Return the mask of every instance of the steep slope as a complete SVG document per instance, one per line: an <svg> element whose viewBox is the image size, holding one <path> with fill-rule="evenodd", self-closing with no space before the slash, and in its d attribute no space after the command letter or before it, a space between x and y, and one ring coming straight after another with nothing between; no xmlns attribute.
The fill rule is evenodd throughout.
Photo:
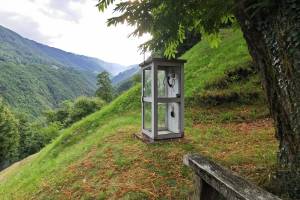
<svg viewBox="0 0 300 200"><path fill-rule="evenodd" d="M186 199L192 189L192 174L182 163L182 155L191 152L198 152L210 157L259 184L263 184L265 180L260 177L266 177L275 161L277 144L273 136L274 132L271 122L266 116L268 112L265 103L259 98L246 103L239 101L223 102L218 106L199 106L187 103L185 139L169 142L162 142L151 145L146 144L133 138L132 134L140 130L140 85L136 85L106 107L61 132L61 136L35 156L17 164L0 173L0 195L6 199L14 198L33 199ZM232 71L237 72L235 77L239 77L239 68L247 68L250 61L245 43L240 32L224 31L224 38L222 46L218 49L211 49L205 41L201 42L182 57L188 60L185 69L187 99L192 102L198 101L190 97L203 94L208 90L215 89L217 94L225 80L225 88L238 94L243 91L244 86L236 87L240 85L250 85L244 87L253 88L261 93L255 80L255 74L249 74L243 82L239 79L228 79Z"/></svg>
<svg viewBox="0 0 300 200"><path fill-rule="evenodd" d="M119 72L122 66L117 64L107 63L101 60L94 58L73 54L32 41L22 37L14 32L0 26L0 95L13 107L17 110L36 116L40 114L43 110L57 106L62 100L69 99L82 95L90 95L94 93L96 86L96 74L103 70L107 70L113 73Z"/></svg>
<svg viewBox="0 0 300 200"><path fill-rule="evenodd" d="M0 61L0 94L9 105L15 110L26 113L32 116L38 116L43 111L55 107L64 100L74 98L83 95L92 95L95 88L93 84L86 80L83 75L69 68L45 65L41 64L18 64L10 62L4 62Z"/></svg>

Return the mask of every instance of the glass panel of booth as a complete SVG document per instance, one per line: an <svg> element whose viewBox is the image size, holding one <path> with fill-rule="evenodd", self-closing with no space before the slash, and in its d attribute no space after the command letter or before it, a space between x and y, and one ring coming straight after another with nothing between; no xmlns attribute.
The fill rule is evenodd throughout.
<svg viewBox="0 0 300 200"><path fill-rule="evenodd" d="M179 113L180 108L180 104L176 102L172 102L168 103L158 103L158 135L163 134L176 133L180 133L180 124L179 126L180 118L180 111Z"/></svg>
<svg viewBox="0 0 300 200"><path fill-rule="evenodd" d="M143 119L143 129L146 130L150 131L151 133L152 125L152 103L150 102L143 102L143 110L144 108L143 116L144 114Z"/></svg>
<svg viewBox="0 0 300 200"><path fill-rule="evenodd" d="M158 130L166 130L167 128L167 119L168 115L167 110L167 104L163 103L158 103Z"/></svg>
<svg viewBox="0 0 300 200"><path fill-rule="evenodd" d="M143 70L143 97L151 97L152 95L151 89L152 87L152 72L151 67L149 67L144 69Z"/></svg>
<svg viewBox="0 0 300 200"><path fill-rule="evenodd" d="M167 92L166 77L166 70L158 70L157 75L158 79L157 77L158 85L158 96L161 97L167 97Z"/></svg>
<svg viewBox="0 0 300 200"><path fill-rule="evenodd" d="M157 73L158 93L158 97L169 97L173 98L175 97L179 98L180 96L180 91L179 93L180 85L180 68L171 66L159 66L158 69Z"/></svg>

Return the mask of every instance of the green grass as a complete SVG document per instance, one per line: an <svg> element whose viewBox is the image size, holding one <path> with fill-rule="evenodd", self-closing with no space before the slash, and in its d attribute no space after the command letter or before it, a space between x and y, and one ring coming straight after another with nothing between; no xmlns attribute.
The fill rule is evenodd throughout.
<svg viewBox="0 0 300 200"><path fill-rule="evenodd" d="M226 72L242 66L248 63L251 59L249 55L245 41L241 39L243 34L239 31L235 31L232 35L232 31L224 30L222 36L223 42L221 43L219 48L210 48L209 43L205 40L199 43L189 51L182 56L182 58L187 60L185 71L185 85L186 97L191 97L195 94L200 93L204 90L205 86L209 85L219 79L223 78Z"/></svg>
<svg viewBox="0 0 300 200"><path fill-rule="evenodd" d="M185 122L186 120L185 138L170 142L161 142L149 145L133 138L132 134L140 131L141 122L140 109L140 85L137 85L101 110L85 118L71 127L62 131L59 137L34 157L0 173L0 196L4 199L186 199L192 191L192 172L182 164L182 157L188 153L200 153L211 158L252 181L263 186L268 180L261 177L267 177L275 164L277 145L271 120L267 118L268 112L266 105L260 98L248 104L241 101L226 102L219 105L208 104L203 106L196 104L187 104ZM205 91L214 90L210 98L214 98L215 93L221 91L220 83L228 80L228 72L236 70L250 62L246 47L240 32L224 31L224 37L223 46L217 49L210 49L206 42L201 42L183 56L188 62L185 68L187 98L193 97L197 94L202 95ZM231 81L225 86L228 91L235 91L240 94L238 88L239 80ZM255 75L251 75L246 82L257 91L261 92L255 83ZM195 98L191 100L197 102Z"/></svg>

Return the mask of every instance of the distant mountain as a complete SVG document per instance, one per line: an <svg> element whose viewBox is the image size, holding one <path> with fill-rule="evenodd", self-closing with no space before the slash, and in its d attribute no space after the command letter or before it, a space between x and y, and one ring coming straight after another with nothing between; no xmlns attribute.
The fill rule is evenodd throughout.
<svg viewBox="0 0 300 200"><path fill-rule="evenodd" d="M113 85L118 85L118 84L127 80L131 78L136 74L139 72L139 67L136 63L136 65L132 65L128 67L128 69L122 72L121 72L117 75L112 78L112 81Z"/></svg>
<svg viewBox="0 0 300 200"><path fill-rule="evenodd" d="M64 100L74 98L81 95L92 95L96 88L96 74L102 71L106 70L112 74L118 73L123 66L118 64L110 63L94 58L75 54L63 51L59 49L50 47L25 38L10 30L0 26L0 96L15 109L36 116L46 109L55 107Z"/></svg>
<svg viewBox="0 0 300 200"><path fill-rule="evenodd" d="M125 66L119 64L106 62L102 60L96 58L79 55L72 53L66 52L62 50L55 48L54 48L41 44L32 41L38 49L45 53L46 55L51 57L63 64L72 68L85 72L94 73L92 74L97 74L102 71L107 71L113 75L117 74L125 69Z"/></svg>
<svg viewBox="0 0 300 200"><path fill-rule="evenodd" d="M102 68L110 73L114 76L115 76L125 70L126 70L126 66L114 63L110 63L102 61L98 59L97 59Z"/></svg>

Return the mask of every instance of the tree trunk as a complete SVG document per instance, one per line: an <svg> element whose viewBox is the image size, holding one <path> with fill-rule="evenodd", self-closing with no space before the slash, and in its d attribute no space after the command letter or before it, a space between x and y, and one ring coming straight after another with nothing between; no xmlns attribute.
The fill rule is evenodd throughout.
<svg viewBox="0 0 300 200"><path fill-rule="evenodd" d="M254 1L259 3L255 4L253 0L236 0L236 6L235 15L240 25L249 48L249 51L256 65L261 73L261 79L265 90L269 105L271 114L274 120L276 129L276 136L279 141L278 161L282 169L286 169L289 175L285 176L288 182L285 182L286 187L292 187L294 191L290 196L300 198L300 142L300 0L288 0Z"/></svg>

